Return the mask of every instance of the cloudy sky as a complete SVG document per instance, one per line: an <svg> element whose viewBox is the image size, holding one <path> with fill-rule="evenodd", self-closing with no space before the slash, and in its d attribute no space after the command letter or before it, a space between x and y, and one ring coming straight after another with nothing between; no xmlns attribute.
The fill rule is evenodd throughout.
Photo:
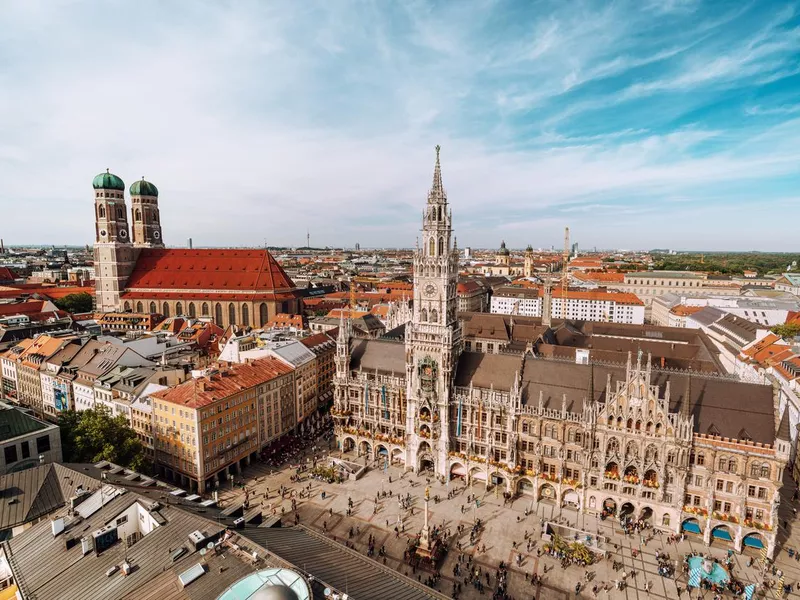
<svg viewBox="0 0 800 600"><path fill-rule="evenodd" d="M128 184L144 175L159 187L165 242L180 247L191 235L197 245L301 245L309 228L313 245L411 246L415 240L433 165L435 143L442 145L442 167L460 246L497 247L503 238L512 247L560 245L567 224L582 247L798 250L798 208L800 204L800 4L764 0L705 2L699 0L571 1L392 1L1 0L0 9L0 235L9 243L93 243L92 177L108 167Z"/></svg>

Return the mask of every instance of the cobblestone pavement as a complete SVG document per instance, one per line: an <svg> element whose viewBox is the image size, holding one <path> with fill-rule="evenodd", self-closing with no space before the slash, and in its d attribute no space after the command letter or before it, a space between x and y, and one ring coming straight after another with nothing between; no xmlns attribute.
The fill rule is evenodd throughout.
<svg viewBox="0 0 800 600"><path fill-rule="evenodd" d="M454 533L460 523L465 527L460 540L465 562L470 554L474 565L491 574L491 585L482 592L464 584L462 571L462 599L490 598L495 585L495 573L500 560L509 565L509 593L517 600L534 598L541 599L593 598L591 586L607 582L612 585L622 574L612 569L612 559L621 562L626 572L636 571L635 577L627 579L628 586L622 590L601 591L597 597L630 600L678 598L677 587L686 590L686 577L678 571L677 579L663 578L657 574L656 550L666 552L672 559L681 558L689 551L709 553L719 558L725 558L727 548L722 546L706 547L700 537L690 536L676 546L658 534L643 546L640 536L624 536L616 520L601 520L542 502L523 496L504 506L502 497L478 484L470 491L460 481L444 485L433 480L430 485L429 521ZM294 468L271 469L262 463L254 463L243 472L244 481L251 493L251 501L262 502L264 515L279 514L282 506L290 520L291 501L288 495L283 501L277 491L282 484L297 492L311 483L310 498L298 499L297 508L302 524L320 531L365 553L369 536L375 536L376 548L385 547L387 565L410 576L425 580L427 573L413 571L402 559L408 540L419 532L423 522L424 490L429 481L425 476L405 473L399 468L371 468L360 480L329 485L308 477L298 484L290 481ZM537 557L536 550L541 544L538 533L542 519L560 521L589 532L607 536L612 557L588 569L592 581L587 582L585 569L576 566L563 569L557 560L547 556ZM784 546L775 565L784 571L786 585L800 582L800 562L790 559L785 549L800 547L800 536L792 532L793 525L790 521L788 530L781 529ZM757 560L751 568L747 566L751 555L734 555L735 577L746 583L761 582L763 569ZM459 554L454 540L440 570L442 577L437 589L447 595L453 590L453 569ZM219 490L222 505L244 497L244 490L238 488ZM469 531L475 516L485 523L473 547L469 542ZM412 511L400 510L397 496L412 495ZM544 584L535 587L525 578L532 573L541 574ZM466 504L466 497L471 491L480 499L480 508ZM793 519L788 497L781 519ZM759 597L778 598L774 591L761 589ZM517 564L517 551L511 550L514 541L523 555L521 564ZM376 513L375 495L391 490L392 496L378 499ZM354 501L352 516L345 516L349 497ZM711 591L702 596L696 589L691 598L713 598ZM526 551L527 539L535 540L536 545L530 552ZM576 595L575 584L582 581L583 590ZM404 530L396 535L394 528L399 522ZM449 491L456 493L452 499L446 500ZM486 553L475 552L485 544ZM265 501L263 495L268 488L270 496ZM442 500L437 503L432 500L437 494ZM649 581L653 589L645 591ZM526 507L532 512L526 518ZM795 590L789 597L799 596Z"/></svg>

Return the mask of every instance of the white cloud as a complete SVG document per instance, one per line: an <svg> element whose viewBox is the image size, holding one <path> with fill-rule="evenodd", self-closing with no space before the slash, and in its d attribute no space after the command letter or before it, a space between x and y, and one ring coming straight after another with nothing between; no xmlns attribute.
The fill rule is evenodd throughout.
<svg viewBox="0 0 800 600"><path fill-rule="evenodd" d="M143 175L159 185L166 243L180 245L190 235L198 245L301 244L308 228L317 244L411 245L430 180L434 145L441 142L444 173L461 245L492 245L504 230L513 246L557 244L567 218L598 245L672 245L670 239L688 239L683 222L696 203L722 186L756 187L765 179L797 176L799 125L791 120L734 134L701 121L664 130L638 120L614 129L572 119L549 120L560 99L582 87L655 63L686 64L702 44L678 35L641 48L636 33L654 26L647 15L618 6L591 5L526 18L521 36L509 37L485 29L503 15L496 3L484 2L465 12L437 4L251 3L231 7L208 1L169 7L158 3L115 3L115 11L98 12L90 4L10 3L0 51L15 58L0 76L0 215L15 226L3 228L6 242L92 242L93 230L90 179L108 166L129 183ZM774 27L774 34L753 33L704 75L697 66L692 86L738 75L741 65L753 75L786 67L784 55L797 38ZM773 109L758 105L747 112L755 118ZM667 203L671 220L656 217ZM606 93L584 101L608 103ZM535 105L543 112L520 120ZM623 235L615 219L632 225ZM624 81L610 92L624 94ZM660 94L680 86L661 85Z"/></svg>

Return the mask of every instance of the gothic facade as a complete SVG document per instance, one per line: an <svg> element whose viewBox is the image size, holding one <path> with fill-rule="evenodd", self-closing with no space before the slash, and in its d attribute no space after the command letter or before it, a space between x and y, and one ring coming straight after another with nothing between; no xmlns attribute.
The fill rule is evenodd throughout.
<svg viewBox="0 0 800 600"><path fill-rule="evenodd" d="M488 354L465 351L456 310L457 250L437 149L433 182L423 214L422 238L414 257L413 318L406 326L404 341L353 339L343 317L337 342L334 406L335 431L340 449L382 462L389 461L412 471L429 470L442 479L460 478L468 485L525 497L532 503L551 503L565 509L648 520L654 527L673 532L684 531L736 549L764 546L771 557L774 552L782 473L789 456L788 419L779 419L772 388L728 379L654 368L648 355L628 356L627 364L579 363L538 358L528 351Z"/></svg>

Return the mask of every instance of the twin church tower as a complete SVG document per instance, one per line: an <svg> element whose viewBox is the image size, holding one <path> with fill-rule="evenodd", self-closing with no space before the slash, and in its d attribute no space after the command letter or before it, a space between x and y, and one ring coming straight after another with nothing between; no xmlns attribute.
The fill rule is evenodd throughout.
<svg viewBox="0 0 800 600"><path fill-rule="evenodd" d="M124 195L125 185L122 179L108 171L94 177L93 183L95 202L96 238L94 249L96 288L96 309L101 312L120 311L120 296L143 248L164 248L158 205L158 188L143 178L130 186L132 223L129 223Z"/></svg>

